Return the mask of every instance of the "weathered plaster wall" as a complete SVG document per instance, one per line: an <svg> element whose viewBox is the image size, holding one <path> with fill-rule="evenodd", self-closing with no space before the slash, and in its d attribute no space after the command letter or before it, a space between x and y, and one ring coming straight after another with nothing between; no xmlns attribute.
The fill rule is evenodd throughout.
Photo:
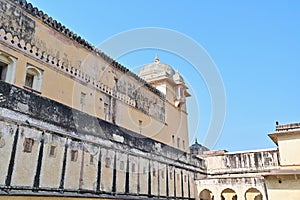
<svg viewBox="0 0 300 200"><path fill-rule="evenodd" d="M139 165L138 158L134 156L129 156L129 164L128 168L129 178L129 182L131 182L129 189L129 193L136 194L138 193L138 188L139 182L138 178L139 174L138 163Z"/></svg>
<svg viewBox="0 0 300 200"><path fill-rule="evenodd" d="M24 1L14 1L4 0L0 2L2 11L0 17L3 22L0 26L0 50L12 57L16 58L16 67L14 84L19 87L23 87L25 78L26 66L31 65L36 67L44 72L41 88L41 95L62 103L73 108L84 111L92 115L119 125L136 132L136 126L131 127L128 122L124 121L122 113L117 109L115 104L122 102L125 106L126 111L130 111L129 116L137 116L138 120L150 118L148 121L158 121L153 125L144 130L143 134L149 134L156 131L155 125L164 126L166 112L164 96L157 90L141 79L124 67L94 47L59 23ZM103 103L106 95L111 98L110 115L109 119L105 119ZM85 92L86 96L84 106L81 105L80 94ZM169 126L162 130L162 135L166 135L171 131L168 131ZM167 143L161 137L157 137L159 141ZM144 124L149 124L145 119Z"/></svg>
<svg viewBox="0 0 300 200"><path fill-rule="evenodd" d="M117 165L116 177L118 177L118 180L116 184L116 190L120 193L125 193L126 191L126 186L125 188L126 180L127 162L128 156L126 154L122 153L117 153L117 162L116 167Z"/></svg>
<svg viewBox="0 0 300 200"><path fill-rule="evenodd" d="M139 193L143 195L147 195L148 193L148 186L149 186L148 182L149 172L150 174L149 169L149 162L150 162L149 160L144 158L140 158L139 163L139 167L140 171L139 176L139 180L141 181L141 184L139 186ZM145 180L143 181L140 180Z"/></svg>
<svg viewBox="0 0 300 200"><path fill-rule="evenodd" d="M267 176L266 179L266 183L268 191L269 199L273 200L292 199L299 199L300 195L300 185L299 178L300 178L299 174L297 175L287 175Z"/></svg>
<svg viewBox="0 0 300 200"><path fill-rule="evenodd" d="M68 147L66 159L67 160L66 165L66 171L64 188L72 190L78 190L79 188L80 175L81 163L82 158L83 160L82 154L83 150L82 147L83 144L75 141L69 141L68 139ZM72 161L71 158L71 152L73 151L77 151L77 157L76 161Z"/></svg>
<svg viewBox="0 0 300 200"><path fill-rule="evenodd" d="M187 190L186 186L182 186L181 177L187 176L187 180L193 180L193 173L205 173L205 160L193 157L179 150L145 137L137 139L138 134L77 111L51 100L13 86L0 81L0 94L2 98L0 105L0 111L1 133L6 133L11 142L0 149L0 154L6 155L8 162L1 165L6 173L1 179L6 179L0 182L0 191L9 189L8 194L31 194L32 190L38 193L57 195L82 193L86 196L99 196L103 198L107 195L114 198L133 197L139 194L138 198L155 197L167 198L168 196L185 197L191 196L192 192ZM25 137L35 139L30 153L24 152L23 141ZM176 171L175 177L166 179L166 168L173 173ZM76 161L72 160L72 151L77 151ZM54 155L50 154L51 145L56 147ZM95 160L90 164L90 155L94 155ZM8 127L13 127L12 131L7 133ZM124 165L121 170L121 160ZM175 183L177 187L171 187ZM11 177L9 182L7 177Z"/></svg>
<svg viewBox="0 0 300 200"><path fill-rule="evenodd" d="M182 196L182 191L181 176L181 170L176 168L175 169L175 183L176 193L176 197L178 197Z"/></svg>
<svg viewBox="0 0 300 200"><path fill-rule="evenodd" d="M4 1L0 1L0 11L1 9L0 16L1 25L0 27L6 30L12 34L13 35L17 35L22 38L24 39L24 41L29 43L33 40L35 33L36 22L26 15L23 11L8 3Z"/></svg>
<svg viewBox="0 0 300 200"><path fill-rule="evenodd" d="M13 173L12 176L12 184L16 186L31 186L34 181L34 179L38 161L38 155L40 147L40 141L42 133L41 131L32 129L25 127L20 126L19 129L18 139L17 137L18 142L17 145L21 148L17 148L15 154L15 160L19 160L16 162L14 166L13 171L18 171L21 173ZM23 151L25 144L24 145L25 139L26 138L30 138L34 140L32 148L32 153L28 153Z"/></svg>
<svg viewBox="0 0 300 200"><path fill-rule="evenodd" d="M143 112L146 113L163 122L165 121L165 109L164 100L163 100L158 96L154 96L152 92L146 89L144 83L138 83L134 80L127 76L123 75L118 79L117 88L116 86L117 91L128 96L129 98L134 100L135 102L135 107L136 107Z"/></svg>
<svg viewBox="0 0 300 200"><path fill-rule="evenodd" d="M85 144L83 145L84 151L84 161L80 164L82 164L82 170L80 178L81 182L79 186L83 189L86 190L91 190L95 191L96 190L97 182L97 173L99 156L100 152L99 153L99 148L89 145Z"/></svg>
<svg viewBox="0 0 300 200"><path fill-rule="evenodd" d="M0 122L0 130L1 128L0 135L0 155L1 159L0 172L0 182L3 186L4 185L6 180L6 176L8 172L8 168L10 161L11 150L13 145L14 137L15 133L17 130L17 126L13 124L8 124L4 122Z"/></svg>
<svg viewBox="0 0 300 200"><path fill-rule="evenodd" d="M198 194L195 192L197 192L196 188L195 175L194 173L190 172L189 173L189 178L188 176L190 188L190 196L191 198L195 198Z"/></svg>
<svg viewBox="0 0 300 200"><path fill-rule="evenodd" d="M189 149L189 144L188 127L188 123L187 119L188 117L186 112L181 111L172 104L168 103L166 103L166 122L168 125L168 130L169 134L159 135L157 136L163 138L163 141L171 141L168 143L176 148L180 148L181 150L188 151ZM177 141L178 137L180 139L179 146L179 147L178 146ZM175 138L175 143L173 143L172 138L173 135ZM195 131L193 130L192 130L190 131Z"/></svg>
<svg viewBox="0 0 300 200"><path fill-rule="evenodd" d="M297 133L289 134L288 134L280 136L278 140L278 144L280 155L280 161L281 165L285 166L300 165L300 157L296 154L298 153L290 153L293 152L300 152L300 132Z"/></svg>
<svg viewBox="0 0 300 200"><path fill-rule="evenodd" d="M117 70L113 65L120 65L102 53L98 52L94 48L88 49L83 47L82 43L88 43L73 33L68 34L70 31L57 22L45 15L42 16L42 21L36 18L40 18L41 13L29 12L30 14L26 13L30 10L30 5L26 3L23 8L18 7L8 1L1 1L1 7L2 11L0 16L3 23L0 29L2 29L13 37L17 36L19 40L23 40L25 44L34 52L42 55L51 63L57 64L61 67L57 69L66 69L78 74L82 74L81 78L87 83L98 82L106 85L112 89L116 87L116 89L130 98L136 100L135 107L138 109L164 122L164 103L161 98L148 89L150 86L136 77L131 75L133 73L125 73L129 70L121 68ZM46 96L56 98L57 94L53 91L53 87L45 85L42 92ZM119 83L115 87L115 79L120 79ZM47 81L47 77L53 77L49 75L45 77ZM67 31L62 31L60 27L65 30ZM157 92L154 88L150 89ZM70 38L70 35L75 36Z"/></svg>
<svg viewBox="0 0 300 200"><path fill-rule="evenodd" d="M118 110L118 116L116 120L116 124L120 124L125 125L121 127L123 127L134 131L142 134L141 137L144 135L145 136L150 137L159 141L162 141L167 142L165 134L166 135L170 135L166 133L170 130L169 129L164 123L149 116L143 114L140 110L136 110L136 109L132 107L128 107L125 103L121 102L117 102L116 105L116 110ZM139 121L143 122L140 126ZM157 135L161 135L160 137L156 137Z"/></svg>
<svg viewBox="0 0 300 200"><path fill-rule="evenodd" d="M154 161L155 162L151 162L150 167L151 167L150 170L151 178L150 176L151 180L151 194L157 196L158 194L158 163Z"/></svg>
<svg viewBox="0 0 300 200"><path fill-rule="evenodd" d="M45 145L43 153L42 163L44 163L41 168L40 187L47 188L59 188L60 184L62 167L63 166L64 152L66 142L66 138L62 138L50 133L45 133L44 137ZM55 151L56 149L54 156L50 156L50 150L51 146L55 146Z"/></svg>
<svg viewBox="0 0 300 200"><path fill-rule="evenodd" d="M165 196L167 195L166 190L166 165L164 164L160 164L160 162L158 168L159 184L159 195L161 196Z"/></svg>
<svg viewBox="0 0 300 200"><path fill-rule="evenodd" d="M174 173L175 167L171 166L168 166L168 173L169 171L168 180L169 190L169 194L171 197L175 197L176 195L175 184L174 184L176 180L174 178Z"/></svg>
<svg viewBox="0 0 300 200"><path fill-rule="evenodd" d="M184 190L183 195L184 197L188 197L190 192L189 189L189 184L188 186L189 182L188 184L189 179L188 181L189 173L185 170L183 170L182 173L182 180L183 192Z"/></svg>
<svg viewBox="0 0 300 200"><path fill-rule="evenodd" d="M106 178L102 178L101 181L101 188L103 191L110 192L112 191L113 183L113 174L115 151L108 149L101 149L101 153L102 157L101 162L101 174L105 175Z"/></svg>

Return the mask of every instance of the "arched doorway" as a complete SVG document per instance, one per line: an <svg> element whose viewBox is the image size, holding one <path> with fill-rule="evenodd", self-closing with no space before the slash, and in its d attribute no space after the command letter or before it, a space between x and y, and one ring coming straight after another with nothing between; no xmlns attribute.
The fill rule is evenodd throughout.
<svg viewBox="0 0 300 200"><path fill-rule="evenodd" d="M213 200L214 199L213 194L210 190L206 189L205 189L201 191L199 196L200 200Z"/></svg>
<svg viewBox="0 0 300 200"><path fill-rule="evenodd" d="M262 194L258 189L254 188L251 188L247 190L245 194L245 199L248 200L263 200Z"/></svg>
<svg viewBox="0 0 300 200"><path fill-rule="evenodd" d="M221 199L224 200L237 200L237 195L235 191L231 189L227 188L223 190L221 194Z"/></svg>

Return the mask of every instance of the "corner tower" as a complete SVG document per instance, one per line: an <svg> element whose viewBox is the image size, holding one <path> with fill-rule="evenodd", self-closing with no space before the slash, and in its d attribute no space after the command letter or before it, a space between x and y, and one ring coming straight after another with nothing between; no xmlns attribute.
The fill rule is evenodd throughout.
<svg viewBox="0 0 300 200"><path fill-rule="evenodd" d="M140 71L139 76L164 94L166 98L166 118L167 134L163 137L165 137L165 141L169 141L169 145L170 145L185 151L188 151L189 145L187 117L186 100L187 97L191 96L187 90L189 90L185 83L183 77L179 73L174 71L174 70L171 66L160 61L157 54L153 62L142 67Z"/></svg>

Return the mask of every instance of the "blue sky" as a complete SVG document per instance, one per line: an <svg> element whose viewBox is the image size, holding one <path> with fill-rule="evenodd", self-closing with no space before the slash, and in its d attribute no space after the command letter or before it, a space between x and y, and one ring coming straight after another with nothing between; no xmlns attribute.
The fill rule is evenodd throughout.
<svg viewBox="0 0 300 200"><path fill-rule="evenodd" d="M28 0L33 4L96 46L105 40L116 34L131 29L147 27L158 27L172 29L188 36L193 39L207 51L217 66L222 78L226 92L226 117L222 133L214 149L226 149L230 151L267 148L276 147L266 134L273 132L275 128L275 120L281 123L290 123L299 121L300 108L298 104L300 100L299 88L300 84L300 1L295 1L196 1L142 1L138 0L124 1L100 1L96 0L84 1L56 0L48 1ZM170 53L153 49L129 53L117 59L121 63L134 71L142 65L152 62L157 52L161 61L171 65L183 75L194 97L189 103L189 117L191 141L196 137L202 143L209 126L211 113L210 96L202 77L193 72L193 67L185 60ZM195 129L199 121L199 128Z"/></svg>

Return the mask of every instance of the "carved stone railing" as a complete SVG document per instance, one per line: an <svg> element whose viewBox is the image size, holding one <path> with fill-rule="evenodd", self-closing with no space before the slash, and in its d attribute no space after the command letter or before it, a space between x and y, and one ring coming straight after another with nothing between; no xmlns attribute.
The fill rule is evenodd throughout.
<svg viewBox="0 0 300 200"><path fill-rule="evenodd" d="M224 153L223 155L218 155L207 157L206 159L208 163L208 174L215 175L221 174L238 173L257 173L269 171L273 169L277 169L279 166L278 149L268 149L266 150L243 152Z"/></svg>

